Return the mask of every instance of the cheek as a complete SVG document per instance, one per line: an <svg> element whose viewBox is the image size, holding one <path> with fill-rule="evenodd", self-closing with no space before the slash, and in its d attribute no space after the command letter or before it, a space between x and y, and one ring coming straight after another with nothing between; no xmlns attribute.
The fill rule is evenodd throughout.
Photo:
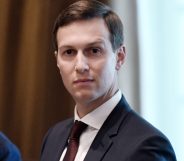
<svg viewBox="0 0 184 161"><path fill-rule="evenodd" d="M110 84L114 76L115 70L114 64L113 63L115 62L109 61L106 62L101 64L99 69L98 71L99 81L101 81L101 83L103 86L107 86L105 85Z"/></svg>
<svg viewBox="0 0 184 161"><path fill-rule="evenodd" d="M103 70L107 77L110 77L115 71L116 66L116 62L115 57L111 56L110 58L105 61L107 62L104 62L103 69Z"/></svg>
<svg viewBox="0 0 184 161"><path fill-rule="evenodd" d="M58 64L59 71L62 79L65 85L67 85L67 82L68 84L70 79L71 73L70 72L70 68L67 67L67 64L61 63L63 64L59 63L61 64Z"/></svg>
<svg viewBox="0 0 184 161"><path fill-rule="evenodd" d="M64 85L67 90L67 91L71 92L71 87L72 89L71 82L72 82L71 79L71 74L68 74L70 73L66 70L61 70L60 68L60 73L62 80L62 81Z"/></svg>
<svg viewBox="0 0 184 161"><path fill-rule="evenodd" d="M69 73L71 69L71 65L72 67L71 63L68 63L64 61L58 60L57 65L59 69L61 76L64 77L65 76L66 77Z"/></svg>

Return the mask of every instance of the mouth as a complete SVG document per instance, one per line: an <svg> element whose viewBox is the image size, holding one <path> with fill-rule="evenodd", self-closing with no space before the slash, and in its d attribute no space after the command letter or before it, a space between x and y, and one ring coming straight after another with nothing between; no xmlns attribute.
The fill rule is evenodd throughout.
<svg viewBox="0 0 184 161"><path fill-rule="evenodd" d="M84 79L78 79L73 82L75 84L79 84L90 83L94 81L95 80L86 78Z"/></svg>

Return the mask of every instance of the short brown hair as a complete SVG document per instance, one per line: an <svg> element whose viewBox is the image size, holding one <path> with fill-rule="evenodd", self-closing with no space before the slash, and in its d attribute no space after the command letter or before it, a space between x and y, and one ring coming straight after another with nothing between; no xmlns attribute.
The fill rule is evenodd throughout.
<svg viewBox="0 0 184 161"><path fill-rule="evenodd" d="M60 13L55 22L53 30L53 41L55 50L58 50L57 41L57 37L56 39L57 32L60 27L65 26L75 21L80 20L87 20L98 17L104 19L106 25L107 25L110 35L110 39L112 46L113 50L115 50L119 48L123 43L124 39L123 30L123 25L120 19L116 13L112 11L112 9L106 5L98 1L94 0L80 0L70 5Z"/></svg>

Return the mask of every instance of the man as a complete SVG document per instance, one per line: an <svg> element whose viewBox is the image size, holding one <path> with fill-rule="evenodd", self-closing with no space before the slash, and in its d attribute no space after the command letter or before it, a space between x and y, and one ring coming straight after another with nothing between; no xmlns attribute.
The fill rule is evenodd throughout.
<svg viewBox="0 0 184 161"><path fill-rule="evenodd" d="M59 123L50 129L45 137L42 149L41 157L41 161L67 161L66 157L70 152L76 152L72 160L79 161L168 161L176 161L175 155L171 145L165 136L151 125L139 116L130 108L118 87L118 72L124 62L126 54L123 39L123 26L118 16L107 6L97 1L89 0L90 1L81 0L71 5L60 14L56 20L53 31L55 48L55 54L58 66L64 85L75 101L76 104L74 112L74 118L69 119ZM80 136L78 149L74 151L74 148L70 151L72 139L69 137L71 129L75 120L85 123L87 127Z"/></svg>
<svg viewBox="0 0 184 161"><path fill-rule="evenodd" d="M21 161L21 157L20 153L18 149L1 131L0 133L0 161Z"/></svg>

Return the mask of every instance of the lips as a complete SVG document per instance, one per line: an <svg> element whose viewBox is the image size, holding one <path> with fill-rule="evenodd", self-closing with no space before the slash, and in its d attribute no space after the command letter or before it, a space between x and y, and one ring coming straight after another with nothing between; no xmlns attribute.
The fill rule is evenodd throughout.
<svg viewBox="0 0 184 161"><path fill-rule="evenodd" d="M89 83L95 81L92 79L85 78L83 79L78 79L74 81L74 84L85 83Z"/></svg>

